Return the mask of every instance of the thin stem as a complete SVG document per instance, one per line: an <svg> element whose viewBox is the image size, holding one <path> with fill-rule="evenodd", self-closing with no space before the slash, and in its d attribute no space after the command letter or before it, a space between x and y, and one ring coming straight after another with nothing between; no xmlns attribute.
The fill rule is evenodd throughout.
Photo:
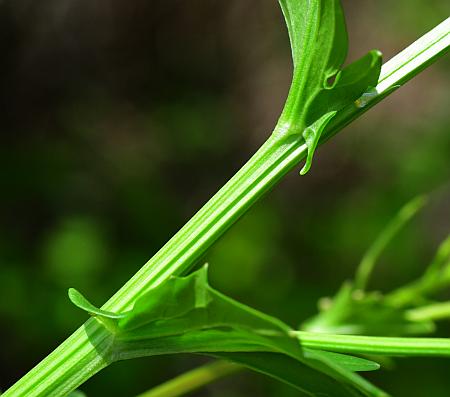
<svg viewBox="0 0 450 397"><path fill-rule="evenodd" d="M137 396L138 397L178 397L198 389L225 377L245 369L243 366L227 361L215 361L189 371L170 380Z"/></svg>
<svg viewBox="0 0 450 397"><path fill-rule="evenodd" d="M358 267L355 278L354 287L357 289L363 290L366 288L369 278L380 255L389 243L402 228L426 203L426 198L423 196L419 196L408 202L388 224L370 247L365 254Z"/></svg>
<svg viewBox="0 0 450 397"><path fill-rule="evenodd" d="M305 347L331 351L341 353L398 356L450 356L450 338L419 338L362 336L331 334L327 334L301 331L293 331L291 334L297 336L303 346Z"/></svg>
<svg viewBox="0 0 450 397"><path fill-rule="evenodd" d="M129 309L141 293L163 281L173 274L179 274L188 270L214 242L264 194L279 180L305 157L306 147L303 142L294 136L288 137L278 131L293 128L289 125L278 125L275 132L249 161L199 212L102 307L104 310L117 311ZM108 333L93 320L89 320L45 359L4 393L4 397L19 396L60 396L68 393L88 379L110 362L108 346ZM449 18L383 66L380 83L376 88L376 94L362 104L351 104L338 113L323 133L321 143L324 142L389 94L400 85L406 82L446 52L449 46L450 19Z"/></svg>
<svg viewBox="0 0 450 397"><path fill-rule="evenodd" d="M448 301L446 302L441 302L428 305L408 310L406 313L407 318L413 321L425 321L429 320L433 321L435 320L450 319L450 302Z"/></svg>

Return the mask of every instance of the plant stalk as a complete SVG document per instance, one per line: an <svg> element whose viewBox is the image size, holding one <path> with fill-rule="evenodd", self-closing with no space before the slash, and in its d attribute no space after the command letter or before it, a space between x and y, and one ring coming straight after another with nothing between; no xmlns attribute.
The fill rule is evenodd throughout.
<svg viewBox="0 0 450 397"><path fill-rule="evenodd" d="M363 291L366 289L368 282L377 261L383 251L395 236L414 215L425 205L427 200L425 196L419 196L408 202L390 222L376 239L365 254L358 267L357 270L354 282L354 288Z"/></svg>
<svg viewBox="0 0 450 397"><path fill-rule="evenodd" d="M376 355L399 356L450 356L450 338L421 338L399 337L383 337L351 335L329 334L325 334L313 332L297 331L293 331L291 334L297 336L302 346L314 349L318 349L347 354L361 354Z"/></svg>

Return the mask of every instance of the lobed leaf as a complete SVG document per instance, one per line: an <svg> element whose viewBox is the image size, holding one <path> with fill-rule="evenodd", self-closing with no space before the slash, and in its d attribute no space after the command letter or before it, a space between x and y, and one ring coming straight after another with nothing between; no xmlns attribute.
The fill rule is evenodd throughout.
<svg viewBox="0 0 450 397"><path fill-rule="evenodd" d="M207 282L207 267L205 266L187 277L172 277L141 296L130 311L116 315L96 308L78 293L71 291L70 296L78 306L99 320L114 335L109 358L113 361L145 356L181 353L198 353L231 358L231 354L243 353L250 354L250 364L255 367L259 353L271 353L285 358L277 358L273 363L266 362L260 372L270 373L277 378L282 378L280 363L284 361L284 369L292 375L292 368L297 368L299 372L296 387L311 394L324 393L323 389L324 385L332 385L338 390L341 383L342 395L356 395L376 396L371 391L373 387L354 372L377 369L377 364L359 358L330 353L317 353L310 349L304 349L292 332L292 328L278 319L244 305L214 290ZM246 355L239 355L237 362L244 362ZM292 385L290 376L283 380ZM304 381L305 374L315 374L307 377L309 381ZM292 362L296 363L295 367L290 366ZM320 379L316 383L313 379Z"/></svg>

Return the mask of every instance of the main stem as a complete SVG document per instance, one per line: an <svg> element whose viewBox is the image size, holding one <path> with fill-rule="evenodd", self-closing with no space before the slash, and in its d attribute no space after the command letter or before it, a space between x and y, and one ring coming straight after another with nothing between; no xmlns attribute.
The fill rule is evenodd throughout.
<svg viewBox="0 0 450 397"><path fill-rule="evenodd" d="M293 169L306 154L306 147L300 137L288 134L292 126L287 123L276 127L274 132L242 169L152 258L102 307L106 310L117 311L128 310L142 292L160 283L172 275L187 271L216 240L264 194L288 172ZM19 396L62 396L74 389L110 363L108 355L110 342L108 333L91 318L45 359L5 392L4 397ZM376 94L371 96L369 101L348 106L338 113L323 133L322 143L334 135L345 126L410 79L446 52L449 46L450 19L447 19L383 66Z"/></svg>

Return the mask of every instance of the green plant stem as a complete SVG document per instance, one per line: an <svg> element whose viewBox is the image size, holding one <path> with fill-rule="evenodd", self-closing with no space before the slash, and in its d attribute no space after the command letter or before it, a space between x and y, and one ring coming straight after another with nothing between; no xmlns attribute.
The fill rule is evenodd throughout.
<svg viewBox="0 0 450 397"><path fill-rule="evenodd" d="M141 293L173 275L187 271L218 238L267 191L288 172L294 168L306 155L306 145L298 135L288 135L293 126L286 122L277 126L269 139L248 162L195 216L101 308L110 311L122 311L130 308ZM19 396L62 396L74 389L110 363L111 359L108 354L111 341L108 332L93 319L89 320L45 359L5 392L4 397ZM449 30L450 20L446 20L383 66L380 82L376 89L376 94L371 94L370 99L362 104L351 104L338 113L328 125L322 135L321 143L325 142L353 120L362 114L445 53L449 46ZM291 89L291 95L296 94Z"/></svg>
<svg viewBox="0 0 450 397"><path fill-rule="evenodd" d="M138 397L178 397L198 389L227 376L243 370L246 367L227 361L215 361L189 371L168 381L137 396Z"/></svg>
<svg viewBox="0 0 450 397"><path fill-rule="evenodd" d="M441 302L428 305L408 310L406 313L407 318L414 321L423 321L430 320L432 321L446 319L450 319L450 301Z"/></svg>
<svg viewBox="0 0 450 397"><path fill-rule="evenodd" d="M423 196L419 196L408 202L390 222L366 252L358 267L355 278L354 285L354 289L365 290L370 276L379 257L382 252L393 238L405 224L409 220L425 205L427 199Z"/></svg>
<svg viewBox="0 0 450 397"><path fill-rule="evenodd" d="M450 356L450 338L420 338L398 337L381 337L363 336L332 334L328 334L300 331L293 331L292 334L297 336L303 346L308 348L319 349L340 353L397 356Z"/></svg>

